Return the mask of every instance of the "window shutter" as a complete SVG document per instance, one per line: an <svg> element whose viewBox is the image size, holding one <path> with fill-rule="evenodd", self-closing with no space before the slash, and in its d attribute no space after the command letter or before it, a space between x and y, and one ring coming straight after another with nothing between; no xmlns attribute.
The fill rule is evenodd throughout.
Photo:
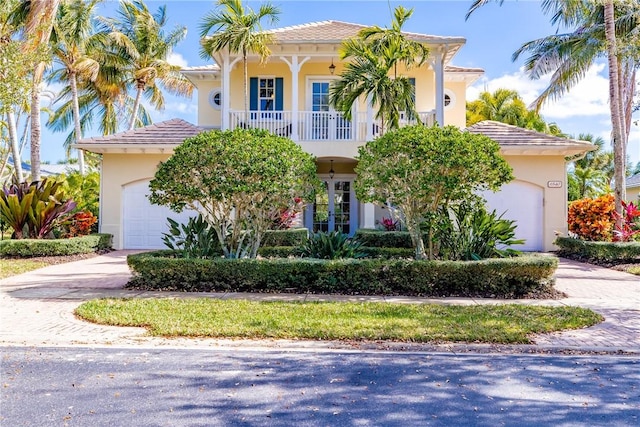
<svg viewBox="0 0 640 427"><path fill-rule="evenodd" d="M258 110L258 78L256 77L252 77L250 78L249 87L249 97L250 103L249 101L250 106L249 108L253 111Z"/></svg>
<svg viewBox="0 0 640 427"><path fill-rule="evenodd" d="M282 111L283 109L283 78L279 77L275 79L275 110L278 111Z"/></svg>

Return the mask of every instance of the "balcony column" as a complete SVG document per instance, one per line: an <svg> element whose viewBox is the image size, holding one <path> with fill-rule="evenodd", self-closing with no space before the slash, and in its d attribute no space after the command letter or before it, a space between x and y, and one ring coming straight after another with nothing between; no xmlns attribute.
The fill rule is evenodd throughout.
<svg viewBox="0 0 640 427"><path fill-rule="evenodd" d="M372 94L368 94L366 102L367 107L366 118L366 131L365 133L366 141L372 141L374 136L373 133L374 122L373 119L373 111Z"/></svg>
<svg viewBox="0 0 640 427"><path fill-rule="evenodd" d="M375 205L372 203L363 203L363 221L362 228L373 229L375 228Z"/></svg>
<svg viewBox="0 0 640 427"><path fill-rule="evenodd" d="M230 62L228 54L225 53L222 58L222 99L221 114L222 118L221 123L221 130L228 130L230 126L229 127L230 111Z"/></svg>
<svg viewBox="0 0 640 427"><path fill-rule="evenodd" d="M289 66L291 73L291 107L292 111L291 116L292 123L291 124L291 139L297 142L300 140L299 129L300 118L299 109L299 72L303 64L311 58L307 56L300 61L298 55L291 55L291 62L285 57L281 57L279 58Z"/></svg>
<svg viewBox="0 0 640 427"><path fill-rule="evenodd" d="M444 63L445 55L443 49L439 49L434 55L432 64L435 72L435 98L436 121L439 126L444 126Z"/></svg>
<svg viewBox="0 0 640 427"><path fill-rule="evenodd" d="M222 80L222 94L221 117L222 115L221 126L221 130L229 130L231 125L230 122L230 73L236 63L242 59L241 57L236 58L232 61L231 61L227 52L222 54L221 68Z"/></svg>

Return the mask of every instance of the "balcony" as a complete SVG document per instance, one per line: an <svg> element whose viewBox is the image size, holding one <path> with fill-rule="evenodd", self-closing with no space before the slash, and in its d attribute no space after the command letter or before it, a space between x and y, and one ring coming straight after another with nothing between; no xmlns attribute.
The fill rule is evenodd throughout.
<svg viewBox="0 0 640 427"><path fill-rule="evenodd" d="M229 129L250 128L265 129L276 135L288 137L297 142L350 142L363 143L379 136L381 128L380 121L373 118L372 112L361 112L354 114L352 120L347 120L341 113L333 111L251 111L247 113L243 111L230 111ZM419 121L427 126L432 126L435 122L435 110L425 112L418 112ZM401 113L400 126L416 124L417 120Z"/></svg>

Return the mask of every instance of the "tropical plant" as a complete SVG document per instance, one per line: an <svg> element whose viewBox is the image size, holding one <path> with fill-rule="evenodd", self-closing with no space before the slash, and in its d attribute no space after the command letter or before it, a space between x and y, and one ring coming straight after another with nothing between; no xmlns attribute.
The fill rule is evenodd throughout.
<svg viewBox="0 0 640 427"><path fill-rule="evenodd" d="M309 238L302 246L300 250L301 256L306 257L324 259L361 258L365 257L366 253L362 249L362 244L356 239L349 238L347 234L342 233L338 231L324 232L313 233Z"/></svg>
<svg viewBox="0 0 640 427"><path fill-rule="evenodd" d="M264 130L252 129L237 129L233 131L207 131L184 141L168 160L160 165L150 185L152 203L165 205L178 212L186 207L200 213L214 229L226 258L255 258L264 234L273 224L273 212L297 197L303 202L313 200L314 191L320 186L313 157L290 139L274 135Z"/></svg>
<svg viewBox="0 0 640 427"><path fill-rule="evenodd" d="M157 109L162 109L164 105L164 97L160 87L175 95L190 97L193 89L192 84L180 72L180 66L168 63L168 57L174 47L186 37L186 27L178 27L165 36L163 29L167 21L166 6L161 6L155 14L151 13L142 1L121 1L117 19L103 19L103 23L112 30L111 36L129 62L128 77L135 86L136 92L129 129L141 124L137 119L143 92Z"/></svg>
<svg viewBox="0 0 640 427"><path fill-rule="evenodd" d="M24 235L25 227L29 219L29 214L35 194L31 191L31 187L27 182L2 187L4 188L0 195L0 215L3 222L13 229L13 238L18 239L22 239Z"/></svg>
<svg viewBox="0 0 640 427"><path fill-rule="evenodd" d="M58 181L62 183L62 187L67 195L77 203L77 210L90 212L97 218L99 214L100 180L100 174L96 171L92 171L83 175L79 172L74 171L67 174L62 174L58 177Z"/></svg>
<svg viewBox="0 0 640 427"><path fill-rule="evenodd" d="M61 237L65 238L69 238L86 235L90 234L94 225L97 223L98 219L89 211L78 211L61 224Z"/></svg>
<svg viewBox="0 0 640 427"><path fill-rule="evenodd" d="M259 55L261 64L265 62L271 53L268 45L273 43L274 39L271 33L262 30L262 21L266 20L271 24L277 23L280 10L269 3L262 4L256 13L252 8L243 5L241 0L217 0L218 10L210 12L203 17L200 26L201 46L201 58L213 58L215 54L225 50L231 53L242 55L243 65L244 91L244 109L247 116L249 111L248 88L248 54L253 53Z"/></svg>
<svg viewBox="0 0 640 427"><path fill-rule="evenodd" d="M504 214L498 215L495 210L489 213L483 204L468 203L466 201L455 206L441 207L440 214L444 220L438 229L435 238L439 243L440 255L443 259L454 260L478 260L488 258L515 256L521 253L508 246L524 244L524 239L516 239L515 234L516 226L515 221L504 219Z"/></svg>
<svg viewBox="0 0 640 427"><path fill-rule="evenodd" d="M203 218L201 214L196 217L189 218L187 224L181 224L171 218L167 218L169 225L169 233L163 233L163 242L168 248L177 252L182 258L212 259L221 255L220 245L214 229Z"/></svg>
<svg viewBox="0 0 640 427"><path fill-rule="evenodd" d="M57 11L61 0L50 0L48 1L24 1L19 3L12 13L10 20L16 28L21 28L23 48L23 52L34 52L48 46L53 26L57 16ZM40 101L41 90L40 86L49 58L41 56L39 61L35 63L32 74L30 117L30 152L31 178L36 181L40 179L40 157L41 133L40 116L41 112Z"/></svg>
<svg viewBox="0 0 640 427"><path fill-rule="evenodd" d="M484 120L491 120L555 135L560 135L562 134L559 128L552 124L547 124L543 119L536 111L528 109L517 91L506 89L498 89L492 93L486 91L479 94L478 99L467 103L467 109L466 114L468 126Z"/></svg>
<svg viewBox="0 0 640 427"><path fill-rule="evenodd" d="M94 11L99 0L86 1L82 0L69 0L61 2L57 19L53 26L51 45L55 61L62 66L52 74L51 78L68 83L71 96L74 126L73 137L74 142L82 139L81 118L80 114L78 81L83 79L91 81L96 80L100 66L98 60L101 52L100 48L105 42L106 33L100 32L94 32ZM80 174L84 174L85 168L83 150L77 151ZM67 144L67 157L69 154L69 144Z"/></svg>
<svg viewBox="0 0 640 427"><path fill-rule="evenodd" d="M593 199L587 198L574 201L569 204L568 215L568 228L570 232L575 234L580 239L595 241L610 241L612 237L614 228L614 213L615 209L614 200L614 196L610 194Z"/></svg>
<svg viewBox="0 0 640 427"><path fill-rule="evenodd" d="M622 227L616 224L614 232L614 241L618 241L627 242L633 240L635 236L640 235L640 221L638 220L640 217L640 209L632 202L627 203L623 201L624 214L622 218ZM614 219L618 222L618 216L617 212L613 212Z"/></svg>
<svg viewBox="0 0 640 427"><path fill-rule="evenodd" d="M434 221L441 206L473 197L474 191L485 189L497 190L501 185L513 179L512 170L504 159L499 155L499 144L485 136L464 132L454 126L438 127L427 127L419 125L406 127L389 132L359 148L358 163L355 169L358 177L355 182L356 195L360 201L393 205L411 237L415 250L416 259L434 258L433 238ZM428 248L425 247L420 226L425 220L429 231Z"/></svg>
<svg viewBox="0 0 640 427"><path fill-rule="evenodd" d="M362 29L356 38L345 40L340 48L340 59L349 61L345 65L339 79L333 82L330 87L330 103L350 121L354 103L363 96L370 99L371 107L377 109L375 117L381 121L381 134L388 129L395 129L399 127L400 113L404 111L419 121L415 107L415 89L409 78L398 74L398 65L402 65L407 70L424 63L428 58L428 50L426 44L408 39L402 31L402 27L412 15L413 9L408 10L399 5L395 10L391 29L382 29L376 26Z"/></svg>
<svg viewBox="0 0 640 427"><path fill-rule="evenodd" d="M26 183L14 184L4 188L0 196L0 210L3 220L14 229L14 239L20 239L26 236L37 239L48 237L53 230L65 220L69 213L77 206L71 199L66 199L60 183L49 179L45 179L41 181L35 181L30 184Z"/></svg>
<svg viewBox="0 0 640 427"><path fill-rule="evenodd" d="M398 220L394 220L393 218L389 217L383 217L381 221L380 220L380 224L385 231L399 231L400 229L400 225Z"/></svg>
<svg viewBox="0 0 640 427"><path fill-rule="evenodd" d="M18 0L8 0L0 2L0 122L7 126L2 129L4 143L6 134L7 146L13 160L13 168L16 182L23 182L22 160L17 128L17 117L20 110L28 110L32 80L32 73L36 63L43 59L45 51L42 47L31 49L26 49L25 41L16 36L21 23L14 15L22 3ZM5 162L9 159L5 156Z"/></svg>

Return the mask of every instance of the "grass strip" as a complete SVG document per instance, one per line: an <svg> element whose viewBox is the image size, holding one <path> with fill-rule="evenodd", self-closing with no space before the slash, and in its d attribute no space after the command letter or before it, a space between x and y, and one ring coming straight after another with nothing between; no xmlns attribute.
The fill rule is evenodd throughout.
<svg viewBox="0 0 640 427"><path fill-rule="evenodd" d="M0 279L1 279L21 274L30 271L38 269L49 265L48 263L41 261L36 261L20 259L0 259Z"/></svg>
<svg viewBox="0 0 640 427"><path fill-rule="evenodd" d="M157 299L102 299L85 302L76 309L76 316L100 324L147 327L152 336L180 337L257 338L331 340L381 340L413 342L530 343L530 334L582 328L601 322L603 318L591 310L575 307L546 307L517 305L457 306L453 305L326 302L259 302L243 300L222 300L206 298L188 299L161 298Z"/></svg>

